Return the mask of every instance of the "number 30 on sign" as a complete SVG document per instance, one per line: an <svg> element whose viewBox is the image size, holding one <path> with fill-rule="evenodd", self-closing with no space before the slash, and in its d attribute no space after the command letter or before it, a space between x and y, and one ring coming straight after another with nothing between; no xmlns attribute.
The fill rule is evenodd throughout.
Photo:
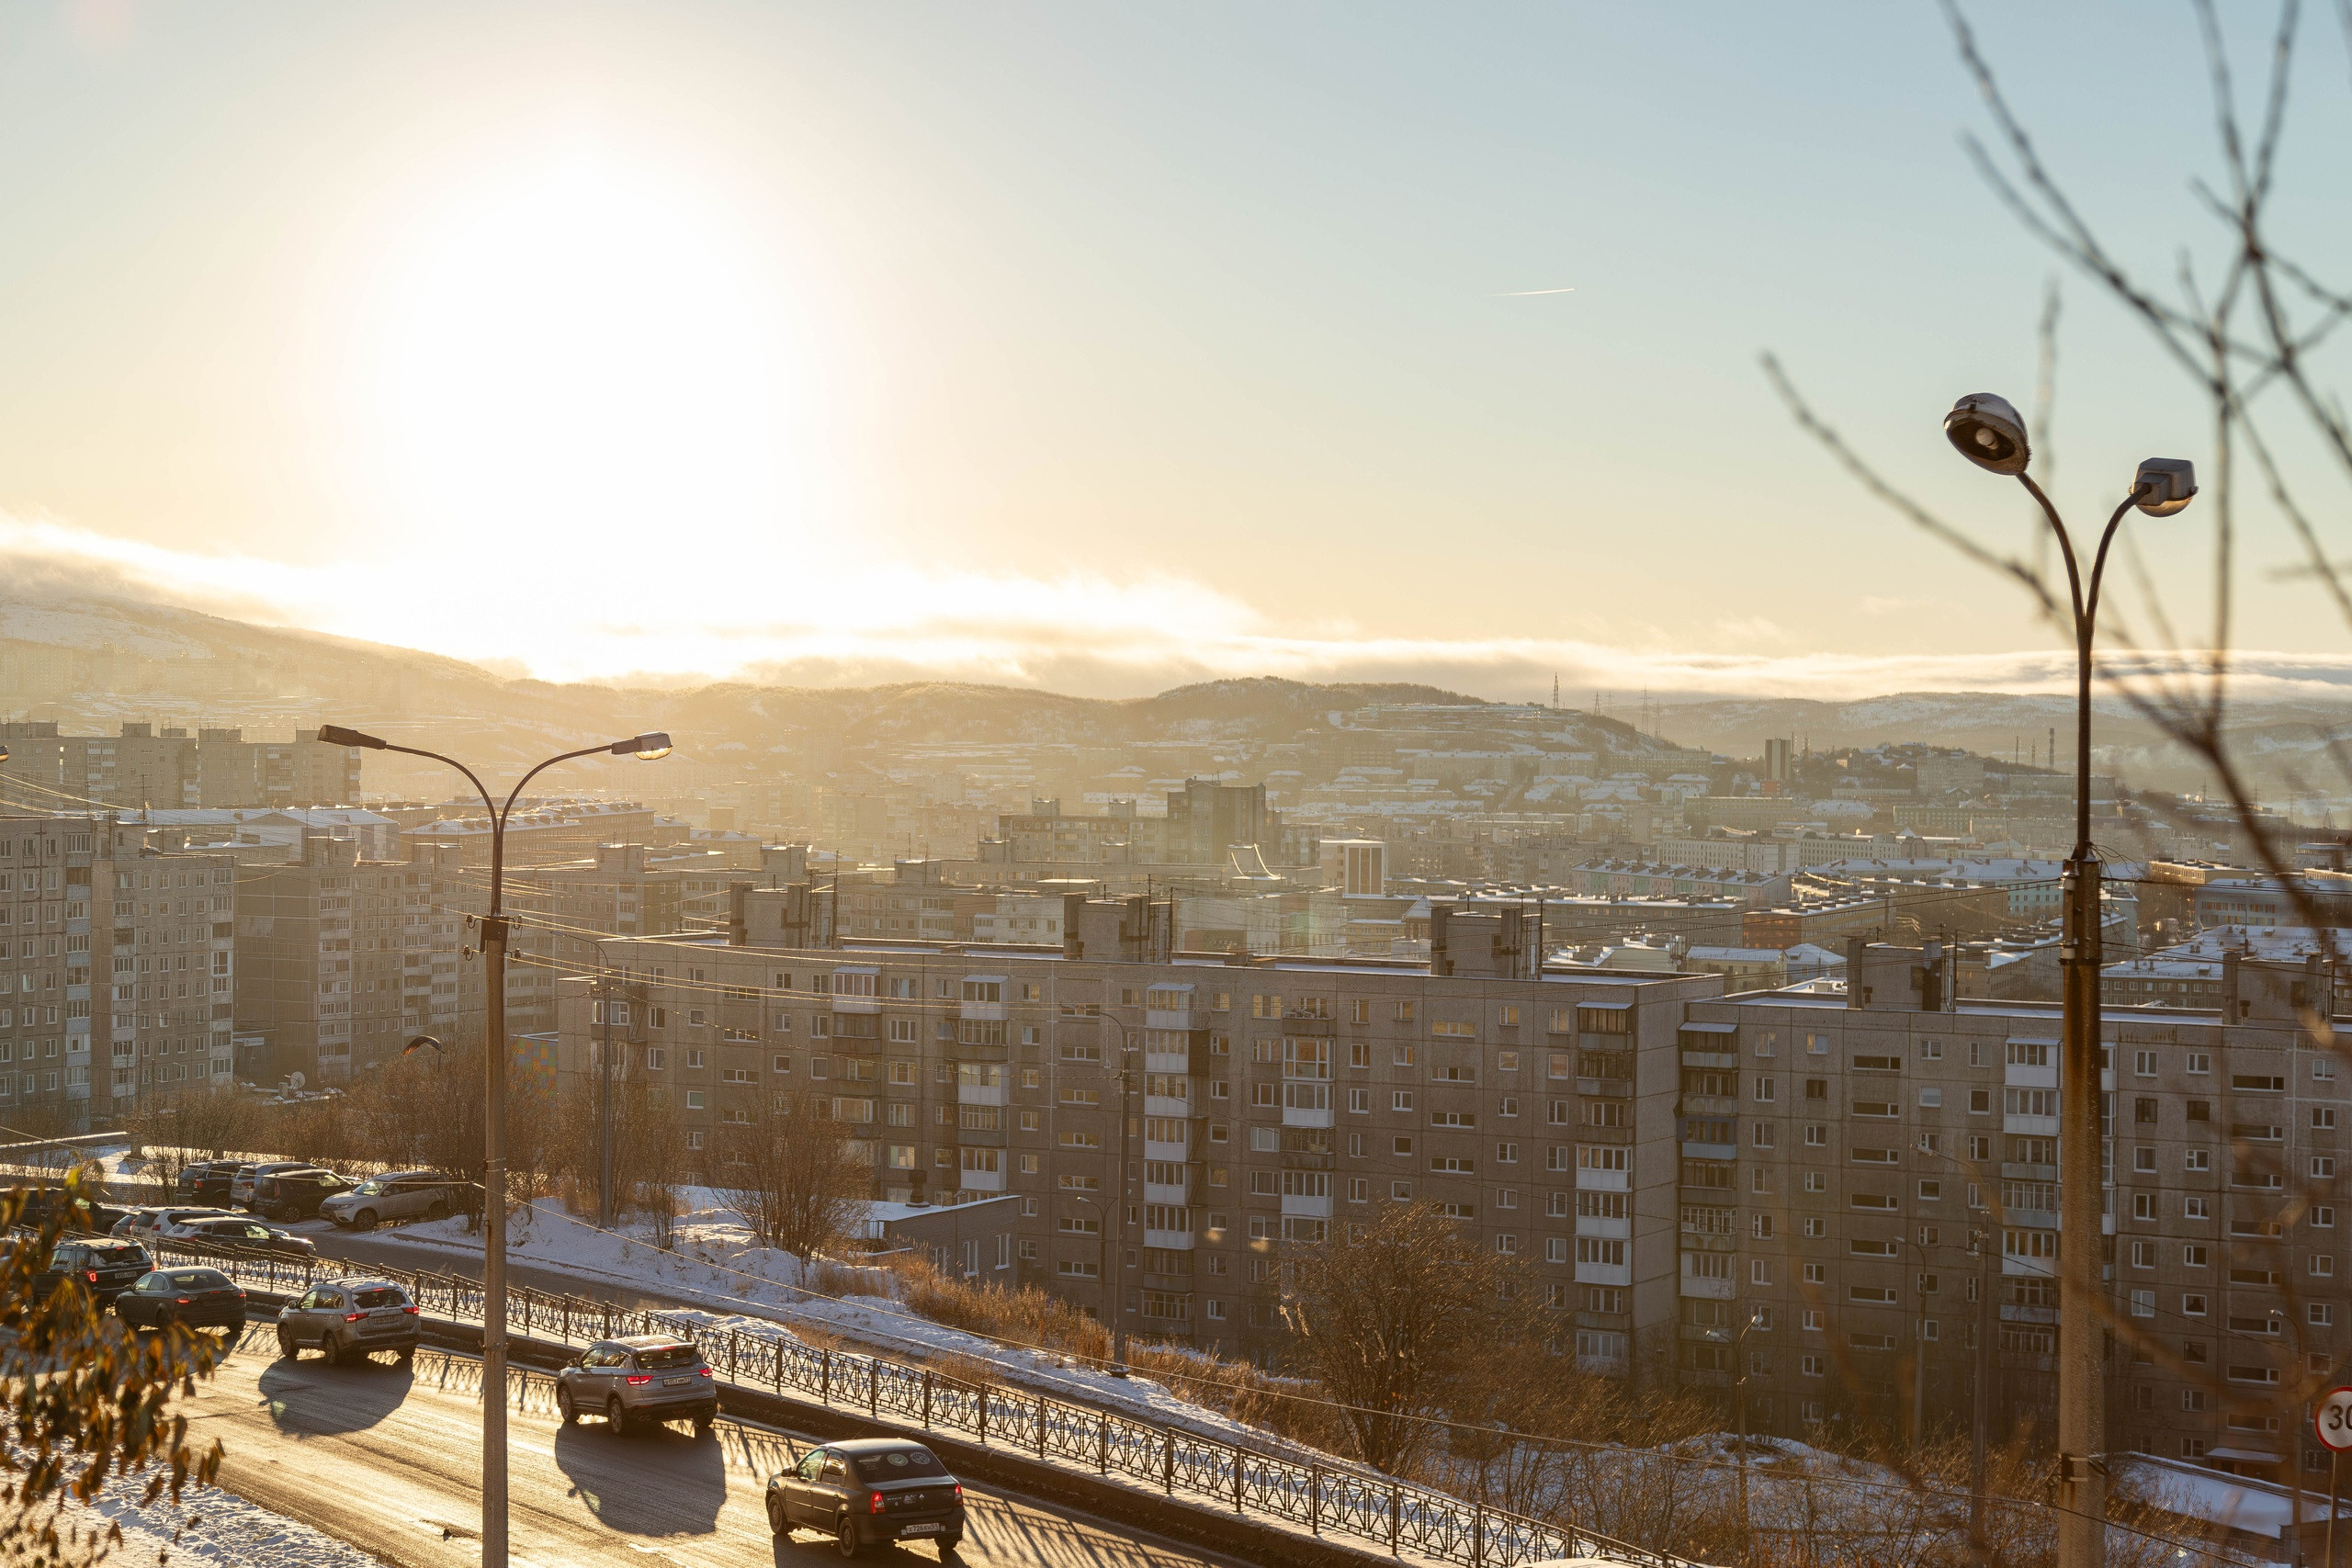
<svg viewBox="0 0 2352 1568"><path fill-rule="evenodd" d="M2338 1387L2324 1396L2314 1407L2314 1424L2319 1440L2332 1450L2342 1451L2352 1448L2352 1386Z"/></svg>

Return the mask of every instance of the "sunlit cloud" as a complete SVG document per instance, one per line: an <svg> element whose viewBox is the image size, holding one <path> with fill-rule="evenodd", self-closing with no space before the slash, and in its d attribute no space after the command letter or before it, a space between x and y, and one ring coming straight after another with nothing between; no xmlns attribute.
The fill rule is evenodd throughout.
<svg viewBox="0 0 2352 1568"><path fill-rule="evenodd" d="M679 682L726 679L828 686L928 679L998 682L1096 695L1134 695L1195 680L1268 675L1298 679L1422 682L1498 699L1545 695L1555 675L1565 689L1846 699L1898 692L2066 693L2074 682L2071 653L2056 649L1958 655L1787 652L1788 634L1766 621L1751 629L1774 650L1702 652L1532 637L1425 637L1284 627L1248 604L1198 582L1172 578L930 571L888 564L833 570L816 580L769 581L700 565L681 574L650 560L594 597L557 561L544 582L519 585L434 560L392 572L375 563L294 564L112 538L55 520L0 517L0 560L14 600L96 595L166 603L245 620L424 649L547 680ZM2352 686L2352 657L2243 651L2234 660L2243 697L2341 699ZM2141 665L2178 665L2172 656L2146 656Z"/></svg>

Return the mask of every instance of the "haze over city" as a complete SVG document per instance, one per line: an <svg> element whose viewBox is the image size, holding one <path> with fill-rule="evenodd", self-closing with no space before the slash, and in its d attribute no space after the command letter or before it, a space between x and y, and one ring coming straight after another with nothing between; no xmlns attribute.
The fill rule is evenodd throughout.
<svg viewBox="0 0 2352 1568"><path fill-rule="evenodd" d="M708 0L25 0L0 8L0 1563L198 1561L255 1568L739 1568L835 1555L923 1568L2344 1568L2352 1402L2352 424L2351 0L1702 4Z"/></svg>
<svg viewBox="0 0 2352 1568"><path fill-rule="evenodd" d="M1125 696L1208 675L1428 679L1495 698L1614 687L1849 697L1905 689L2063 690L2064 645L2014 592L1887 513L1796 432L1756 365L1771 349L1841 431L1915 495L2006 549L2028 547L2032 519L2015 496L1953 468L1936 422L1962 391L2033 395L2047 257L2007 217L1958 143L1985 118L1933 7L1833 5L1781 15L1521 6L1445 19L1409 7L901 13L708 5L653 20L629 6L406 7L301 14L91 0L0 17L0 543L22 584L54 579L459 657L547 678L977 679ZM2055 164L2148 271L2201 232L2185 183L2211 170L2186 11L1988 9L1986 44ZM2140 457L2209 442L2199 403L2122 314L2067 276L2052 450L2061 500L2098 507ZM2345 678L2312 585L2247 570L2238 582L2256 674L2306 692ZM2194 647L2208 551L2194 519L2134 536ZM2281 216L2316 251L2344 239L2341 205L2301 197ZM2289 172L2346 128L2315 94L2289 140ZM2290 561L2284 527L2253 504L2243 520L2251 568Z"/></svg>

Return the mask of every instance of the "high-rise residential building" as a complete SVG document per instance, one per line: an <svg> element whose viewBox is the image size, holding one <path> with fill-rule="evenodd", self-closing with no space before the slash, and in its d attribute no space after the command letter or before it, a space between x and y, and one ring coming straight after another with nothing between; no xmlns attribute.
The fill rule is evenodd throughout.
<svg viewBox="0 0 2352 1568"><path fill-rule="evenodd" d="M60 803L135 812L144 809L334 806L356 803L360 793L361 752L325 745L305 733L282 742L246 741L241 729L205 728L191 738L187 728L126 721L113 737L62 736L54 721L15 721L0 725L11 755L0 764L0 779L16 781Z"/></svg>
<svg viewBox="0 0 2352 1568"><path fill-rule="evenodd" d="M952 951L943 944L867 942L818 950L645 939L602 943L604 963L646 985L646 1004L629 1015L629 1073L673 1097L695 1146L723 1161L729 1127L755 1123L784 1090L815 1089L872 1169L875 1196L903 1201L1017 1195L1020 1243L1001 1278L1058 1289L1096 1306L1107 1261L1114 1305L1136 1328L1255 1355L1277 1345L1275 1264L1283 1242L1311 1239L1382 1202L1416 1195L1442 1204L1486 1247L1528 1257L1570 1340L1596 1365L1627 1371L1638 1354L1670 1368L1675 1319L1676 1033L1683 1000L1720 990L1715 978L1530 975L1506 911L1460 915L1446 923L1450 976L1385 964L1247 963L1170 952L1167 905L1069 901L1059 953ZM575 1085L587 1066L592 998L578 981L565 983L559 1072ZM782 888L744 894L746 943L784 929L806 895Z"/></svg>
<svg viewBox="0 0 2352 1568"><path fill-rule="evenodd" d="M872 1172L875 1196L904 1201L1016 1197L1017 1247L988 1278L1045 1287L1148 1333L1252 1356L1275 1354L1281 1251L1406 1197L1443 1204L1472 1244L1528 1260L1565 1354L1638 1381L1727 1390L1741 1372L1755 1428L1794 1435L1844 1420L1899 1428L1923 1392L1930 1421L1966 1420L1981 1359L1997 1427L2044 1415L2056 1342L2058 1008L2031 1001L1954 1001L1942 956L1853 941L1846 988L1725 995L1721 976L1535 972L1527 916L1464 905L1431 920L1432 963L1247 960L1171 951L1166 905L1069 900L1060 952L853 939L818 947L805 888L745 891L732 941L641 938L602 943L602 960L645 987L628 1021L628 1073L669 1099L707 1162L724 1162L730 1127L755 1125L785 1089L814 1090ZM2346 1224L2340 1169L2349 1075L2300 1021L2334 987L2322 964L2244 960L2218 1012L2174 1005L2109 1011L2108 1234L2084 1243L2112 1250L2109 1444L2281 1478L2319 1461L2296 1401L2343 1365ZM561 984L561 1079L579 1085L591 1035L587 986Z"/></svg>
<svg viewBox="0 0 2352 1568"><path fill-rule="evenodd" d="M143 1097L228 1080L232 1073L231 1004L237 969L232 919L235 869L232 857L159 845L142 825L105 816L0 816L0 1108L62 1128L110 1122Z"/></svg>
<svg viewBox="0 0 2352 1568"><path fill-rule="evenodd" d="M1169 791L1160 859L1170 863L1194 864L1224 863L1232 846L1252 845L1272 855L1279 851L1283 840L1281 815L1269 809L1264 784L1239 785L1196 778L1187 780L1182 791Z"/></svg>
<svg viewBox="0 0 2352 1568"><path fill-rule="evenodd" d="M399 1055L408 1039L425 1032L453 1043L480 1029L479 966L459 964L463 913L447 907L444 886L460 868L440 866L431 852L405 861L362 860L356 842L317 835L304 840L300 860L243 868L236 890L235 913L244 971L235 993L235 1032L257 1043L239 1075L268 1085L300 1073L308 1086L335 1085ZM470 969L476 996L466 997L462 979Z"/></svg>

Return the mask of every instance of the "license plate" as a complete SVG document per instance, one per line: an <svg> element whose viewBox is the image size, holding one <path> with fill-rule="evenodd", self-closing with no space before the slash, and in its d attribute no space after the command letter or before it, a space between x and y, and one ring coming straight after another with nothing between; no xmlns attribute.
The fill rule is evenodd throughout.
<svg viewBox="0 0 2352 1568"><path fill-rule="evenodd" d="M907 1526L901 1530L901 1535L923 1535L939 1533L943 1527L936 1523L923 1523Z"/></svg>
<svg viewBox="0 0 2352 1568"><path fill-rule="evenodd" d="M693 1381L691 1377L665 1377L664 1382L664 1387L679 1387L689 1386Z"/></svg>

